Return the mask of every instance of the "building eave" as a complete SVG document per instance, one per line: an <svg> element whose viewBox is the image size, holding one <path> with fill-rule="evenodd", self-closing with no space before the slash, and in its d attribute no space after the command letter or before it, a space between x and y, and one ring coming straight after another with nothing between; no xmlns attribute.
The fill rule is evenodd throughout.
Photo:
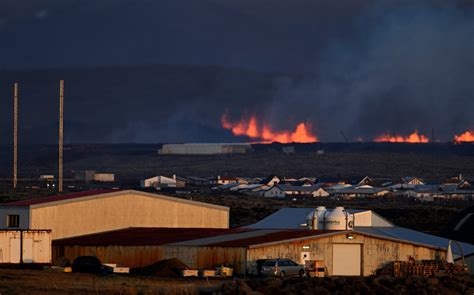
<svg viewBox="0 0 474 295"><path fill-rule="evenodd" d="M192 205L199 206L221 210L229 212L231 208L222 206L189 200L150 193L140 191L136 190L121 190L119 191L99 194L69 199L48 202L29 205L30 209L34 209L65 204L68 204L90 200L112 197L127 194L132 194L139 195L147 197L166 200L176 202Z"/></svg>

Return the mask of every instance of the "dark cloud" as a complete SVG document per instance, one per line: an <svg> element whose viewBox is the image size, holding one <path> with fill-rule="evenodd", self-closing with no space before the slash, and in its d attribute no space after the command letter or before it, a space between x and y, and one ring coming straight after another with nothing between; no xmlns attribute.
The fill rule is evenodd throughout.
<svg viewBox="0 0 474 295"><path fill-rule="evenodd" d="M310 121L323 141L342 141L341 130L351 139L361 136L370 139L384 132L408 133L416 129L428 135L433 128L441 140L450 140L453 134L474 127L474 121L470 113L474 106L472 77L474 72L474 10L472 1L443 1L439 0L391 1L348 0L332 1L297 0L201 0L140 0L26 0L0 2L0 67L12 69L37 68L98 68L93 70L67 70L63 72L24 72L20 75L27 95L22 115L27 118L23 125L31 140L54 142L54 136L40 135L39 128L47 130L55 127L55 104L38 101L55 93L55 79L66 77L68 89L70 142L87 141L127 142L196 141L231 140L230 135L219 127L220 115L227 109L231 118L238 119L244 114L256 113L278 129L292 129L298 121ZM191 67L117 68L100 67L106 65L131 65L168 64L200 65L200 69ZM9 95L10 82L15 77L10 70L2 78L2 96ZM10 120L7 114L1 121L1 126L9 126ZM227 69L212 68L208 65L218 65ZM235 68L245 68L251 71L242 71Z"/></svg>
<svg viewBox="0 0 474 295"><path fill-rule="evenodd" d="M443 141L451 139L454 132L459 132L474 127L474 120L465 113L474 107L474 85L469 82L473 74L474 66L474 57L472 53L474 49L474 20L470 11L449 4L433 5L426 3L409 3L402 5L374 5L357 19L354 34L359 42L354 42L343 39L335 39L330 41L324 51L323 57L317 65L318 75L316 79L292 86L288 89L288 82L283 83L281 95L285 97L274 104L280 112L289 110L293 114L301 114L301 118L315 121L322 138L329 140L343 140L338 134L340 129L353 138L361 136L369 139L384 132L407 134L416 129L429 135L433 128ZM306 106L313 106L311 115Z"/></svg>

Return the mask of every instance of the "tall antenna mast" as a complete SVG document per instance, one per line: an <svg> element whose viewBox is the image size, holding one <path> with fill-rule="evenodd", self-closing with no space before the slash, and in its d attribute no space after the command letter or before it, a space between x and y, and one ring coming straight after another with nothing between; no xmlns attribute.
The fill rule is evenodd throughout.
<svg viewBox="0 0 474 295"><path fill-rule="evenodd" d="M63 122L64 100L64 80L60 80L60 84L59 107L59 125L58 148L58 183L58 192L62 193L63 191Z"/></svg>
<svg viewBox="0 0 474 295"><path fill-rule="evenodd" d="M17 147L18 141L18 84L16 81L14 84L14 105L13 132L13 184L13 188L16 189L17 187L17 167L18 149L17 151L18 145Z"/></svg>

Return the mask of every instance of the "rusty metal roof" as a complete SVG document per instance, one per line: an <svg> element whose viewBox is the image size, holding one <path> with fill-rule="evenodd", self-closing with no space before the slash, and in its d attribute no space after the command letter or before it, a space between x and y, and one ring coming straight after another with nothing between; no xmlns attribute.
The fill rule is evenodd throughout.
<svg viewBox="0 0 474 295"><path fill-rule="evenodd" d="M92 246L127 246L150 245L162 245L203 238L227 234L232 234L252 231L252 229L237 228L233 229L205 228L129 228L100 233L92 234L76 237L54 240L52 245L69 245Z"/></svg>
<svg viewBox="0 0 474 295"><path fill-rule="evenodd" d="M321 235L331 233L338 233L338 231L308 230L277 230L255 229L242 228L228 229L200 228L127 228L113 231L57 240L53 240L53 245L103 246L128 246L151 245L195 246L247 247L255 245L285 241Z"/></svg>
<svg viewBox="0 0 474 295"><path fill-rule="evenodd" d="M56 195L45 197L27 200L11 202L3 204L1 205L5 206L27 206L46 203L72 199L91 196L120 191L115 189L101 189L99 190L94 190L61 195Z"/></svg>

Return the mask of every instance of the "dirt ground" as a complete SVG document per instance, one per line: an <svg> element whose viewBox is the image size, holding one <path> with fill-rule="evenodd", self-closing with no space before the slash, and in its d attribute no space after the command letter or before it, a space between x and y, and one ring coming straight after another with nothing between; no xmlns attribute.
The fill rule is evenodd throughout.
<svg viewBox="0 0 474 295"><path fill-rule="evenodd" d="M269 294L273 295L282 294L474 294L474 276L462 275L451 277L425 277L413 276L405 278L395 278L386 276L362 278L345 278L341 277L327 278L289 278L285 279L275 278L219 279L199 279L142 277L130 275L97 275L59 272L50 270L0 269L0 294L142 294L177 294L181 295L208 294L233 294L237 295L252 294Z"/></svg>
<svg viewBox="0 0 474 295"><path fill-rule="evenodd" d="M16 269L0 269L0 294L36 294L40 295L47 294L181 294L185 295L190 294L198 294L203 291L219 289L226 280L224 279L212 279L208 280L204 279L168 278L144 277L129 275L98 275L74 273L67 273L45 269L46 270Z"/></svg>

